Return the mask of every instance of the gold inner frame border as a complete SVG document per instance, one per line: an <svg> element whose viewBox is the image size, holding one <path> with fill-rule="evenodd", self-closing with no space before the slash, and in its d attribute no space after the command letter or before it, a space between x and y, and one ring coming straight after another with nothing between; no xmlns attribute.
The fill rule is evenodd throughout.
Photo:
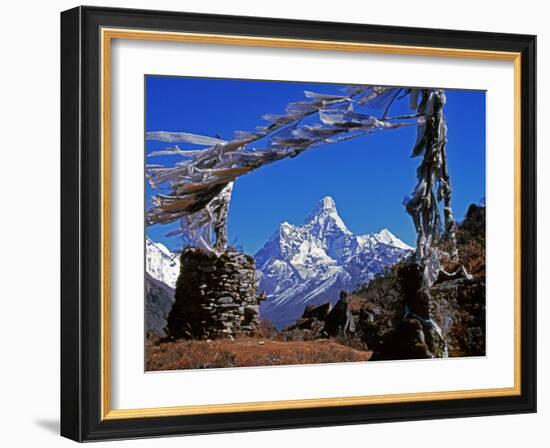
<svg viewBox="0 0 550 448"><path fill-rule="evenodd" d="M133 29L102 28L101 32L101 140L101 318L101 336L100 345L101 367L101 420L142 418L278 410L375 404L415 402L442 400L512 396L521 394L521 226L521 53L463 49L413 46L315 40L257 37L249 36L152 31ZM110 216L110 124L110 84L111 42L115 39L121 39L262 47L387 54L513 61L514 65L514 387L503 388L394 394L254 402L125 409L111 409L110 364Z"/></svg>

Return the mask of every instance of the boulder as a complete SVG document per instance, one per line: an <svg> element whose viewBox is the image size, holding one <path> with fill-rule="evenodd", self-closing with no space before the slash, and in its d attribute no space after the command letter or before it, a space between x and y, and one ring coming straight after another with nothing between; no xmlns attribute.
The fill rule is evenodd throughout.
<svg viewBox="0 0 550 448"><path fill-rule="evenodd" d="M319 320L324 320L330 312L332 308L332 304L329 302L318 305L308 304L305 308L303 313L302 318L315 318Z"/></svg>
<svg viewBox="0 0 550 448"><path fill-rule="evenodd" d="M435 356L430 352L426 342L423 326L419 320L415 319L408 319L399 323L395 330L389 336L372 356L370 360L391 360L414 359L432 358Z"/></svg>

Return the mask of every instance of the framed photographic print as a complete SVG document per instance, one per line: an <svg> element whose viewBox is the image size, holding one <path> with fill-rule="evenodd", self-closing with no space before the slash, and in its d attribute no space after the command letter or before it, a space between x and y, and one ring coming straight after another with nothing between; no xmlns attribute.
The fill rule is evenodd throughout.
<svg viewBox="0 0 550 448"><path fill-rule="evenodd" d="M87 7L78 7L61 14L62 322L61 434L77 441L536 412L536 314L535 36Z"/></svg>

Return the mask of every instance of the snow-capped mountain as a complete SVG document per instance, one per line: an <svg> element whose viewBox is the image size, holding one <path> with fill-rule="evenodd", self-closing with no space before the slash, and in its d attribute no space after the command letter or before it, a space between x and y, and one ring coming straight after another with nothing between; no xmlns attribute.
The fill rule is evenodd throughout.
<svg viewBox="0 0 550 448"><path fill-rule="evenodd" d="M334 200L330 197L324 197L303 225L299 226L283 222L261 250L255 256L260 278L260 290L266 291L267 299L261 306L261 316L272 321L279 328L295 321L302 313L307 304L316 304L330 301L334 304L337 300L340 290L352 290L361 284L366 283L385 268L394 264L410 252L412 248L400 240L386 228L375 234L355 235L348 229L338 213Z"/></svg>
<svg viewBox="0 0 550 448"><path fill-rule="evenodd" d="M178 256L167 249L163 244L153 241L148 237L146 237L146 272L155 279L173 288L175 288L180 269L180 265Z"/></svg>

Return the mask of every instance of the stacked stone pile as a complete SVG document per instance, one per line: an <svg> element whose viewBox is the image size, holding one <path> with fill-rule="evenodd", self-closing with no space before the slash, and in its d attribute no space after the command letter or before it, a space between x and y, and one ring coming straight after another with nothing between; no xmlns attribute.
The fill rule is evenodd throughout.
<svg viewBox="0 0 550 448"><path fill-rule="evenodd" d="M254 258L239 252L227 251L220 255L194 248L188 248L181 253L181 271L176 285L175 302L168 318L168 334L170 339L204 339L224 337L233 337L239 334L251 334L259 327L259 303L261 299L258 295L258 284Z"/></svg>

